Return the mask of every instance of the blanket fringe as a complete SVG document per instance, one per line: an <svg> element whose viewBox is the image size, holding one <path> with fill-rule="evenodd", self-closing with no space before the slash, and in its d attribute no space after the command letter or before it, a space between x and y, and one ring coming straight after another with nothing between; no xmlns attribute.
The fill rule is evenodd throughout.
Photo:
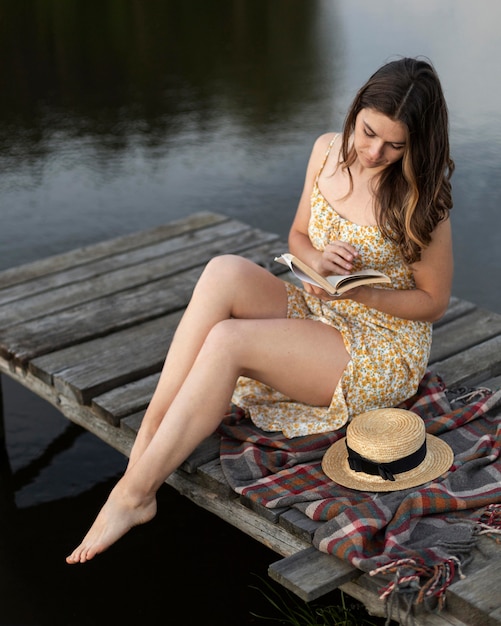
<svg viewBox="0 0 501 626"><path fill-rule="evenodd" d="M480 535L483 534L501 534L501 504L489 504L484 510L477 520L477 525L476 534Z"/></svg>
<svg viewBox="0 0 501 626"><path fill-rule="evenodd" d="M458 404L462 406L481 400L492 394L492 390L485 387L457 387L446 391L446 395L451 405Z"/></svg>
<svg viewBox="0 0 501 626"><path fill-rule="evenodd" d="M445 604L445 597L447 589L454 580L457 574L461 580L464 576L459 559L452 557L439 564L432 566L426 565L422 559L400 559L375 569L370 572L371 577L380 574L387 576L393 574L393 579L380 591L380 599L385 600L395 594L412 594L416 605L422 604L434 598L440 611Z"/></svg>
<svg viewBox="0 0 501 626"><path fill-rule="evenodd" d="M408 558L398 559L376 568L369 572L369 576L383 575L392 579L380 590L379 598L385 602L390 612L396 601L399 607L398 598L404 600L403 604L407 604L406 621L411 616L410 611L412 606L436 604L435 610L441 611L445 605L447 590L457 576L460 580L465 578L462 569L462 563L458 557L451 557L434 566L427 565L422 558ZM475 521L476 528L475 534L501 534L501 504L491 504L486 507Z"/></svg>

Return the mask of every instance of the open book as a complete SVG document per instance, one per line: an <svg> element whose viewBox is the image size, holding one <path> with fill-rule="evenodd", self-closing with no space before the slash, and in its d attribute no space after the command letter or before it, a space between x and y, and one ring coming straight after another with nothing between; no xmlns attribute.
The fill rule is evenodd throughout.
<svg viewBox="0 0 501 626"><path fill-rule="evenodd" d="M274 259L278 262L288 266L295 276L304 282L320 287L333 296L338 296L353 288L366 284L385 283L391 283L390 278L377 270L371 269L361 270L349 275L333 275L326 277L322 276L302 261L290 253L286 253Z"/></svg>

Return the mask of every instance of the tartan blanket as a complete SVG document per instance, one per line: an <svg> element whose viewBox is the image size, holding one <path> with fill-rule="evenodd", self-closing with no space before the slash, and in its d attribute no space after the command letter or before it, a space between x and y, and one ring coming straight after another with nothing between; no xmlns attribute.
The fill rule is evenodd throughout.
<svg viewBox="0 0 501 626"><path fill-rule="evenodd" d="M379 596L389 602L396 595L405 596L407 607L421 603L430 608L442 607L447 587L463 573L472 553L477 533L485 529L501 532L501 415L492 410L501 404L501 390L493 393L488 388L447 390L442 379L427 371L415 396L398 406L418 413L424 419L427 432L442 438L452 447L455 455L453 467L443 477L417 488L387 493L358 492L333 483L321 470L321 459L327 448L345 434L345 430L288 439L280 433L265 432L254 426L241 410L233 406L219 430L221 437L221 463L226 478L236 492L267 508L294 507L320 523L313 537L313 545L321 551L345 560L362 571L375 575L383 586Z"/></svg>

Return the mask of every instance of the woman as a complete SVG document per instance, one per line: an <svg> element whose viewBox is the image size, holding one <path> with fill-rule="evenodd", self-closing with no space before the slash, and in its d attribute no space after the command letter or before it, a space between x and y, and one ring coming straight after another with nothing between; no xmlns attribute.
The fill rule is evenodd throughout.
<svg viewBox="0 0 501 626"><path fill-rule="evenodd" d="M132 527L151 520L156 513L156 491L202 440L216 430L231 400L245 408L258 426L290 437L339 428L353 416L370 409L393 406L414 394L426 368L431 341L431 323L441 317L448 306L452 279L452 248L449 212L452 206L450 180L454 166L449 154L447 109L438 77L429 62L406 58L383 65L359 91L348 113L342 135L327 133L316 141L308 165L304 188L289 236L290 251L324 275L346 273L364 267L378 268L391 277L391 287L361 286L336 299L306 283L303 289L290 285L247 260L229 255L214 258L207 264L174 337L157 386L132 449L127 470L110 495L82 543L67 558L68 563L85 562L110 546Z"/></svg>

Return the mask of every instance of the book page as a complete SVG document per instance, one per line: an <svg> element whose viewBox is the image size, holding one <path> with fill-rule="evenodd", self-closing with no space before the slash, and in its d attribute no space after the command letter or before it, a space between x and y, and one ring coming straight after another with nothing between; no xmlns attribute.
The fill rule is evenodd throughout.
<svg viewBox="0 0 501 626"><path fill-rule="evenodd" d="M274 259L277 261L288 266L298 279L323 289L332 295L338 295L358 285L373 283L391 283L390 279L378 270L370 269L361 270L355 273L347 275L332 275L327 277L323 277L298 258L291 254L286 253Z"/></svg>

